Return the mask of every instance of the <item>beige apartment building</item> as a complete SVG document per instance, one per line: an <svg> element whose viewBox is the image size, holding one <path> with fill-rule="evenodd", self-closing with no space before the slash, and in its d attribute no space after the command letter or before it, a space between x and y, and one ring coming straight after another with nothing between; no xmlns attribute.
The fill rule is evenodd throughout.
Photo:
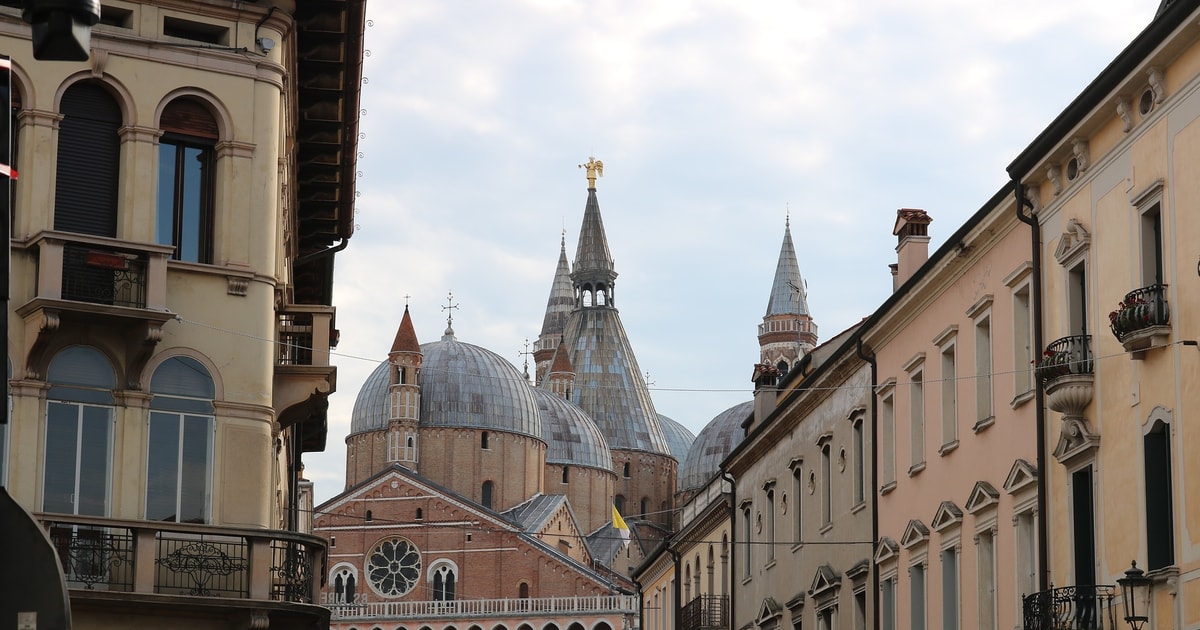
<svg viewBox="0 0 1200 630"><path fill-rule="evenodd" d="M76 628L309 628L328 623L329 611L315 604L325 563L325 542L299 531L311 498L301 477L302 453L324 449L326 399L337 384L328 351L336 342L332 287L334 253L345 247L352 232L364 1L352 0L236 2L232 0L104 0L87 63L34 61L20 2L0 2L0 49L12 56L16 155L8 357L12 420L0 429L0 481L46 529L60 556Z"/></svg>
<svg viewBox="0 0 1200 630"><path fill-rule="evenodd" d="M1039 375L1045 393L1045 487L1049 536L1046 575L1040 593L1027 601L1026 628L1055 628L1053 616L1087 627L1124 626L1124 598L1118 584L1132 563L1152 579L1147 628L1200 628L1200 507L1195 500L1198 480L1197 381L1200 292L1197 263L1200 238L1200 189L1195 171L1200 155L1200 10L1194 2L1163 2L1155 19L1008 167L1014 191L1024 197L1026 218L1035 224L1040 246L1034 253L1035 273L1040 280L1042 357Z"/></svg>

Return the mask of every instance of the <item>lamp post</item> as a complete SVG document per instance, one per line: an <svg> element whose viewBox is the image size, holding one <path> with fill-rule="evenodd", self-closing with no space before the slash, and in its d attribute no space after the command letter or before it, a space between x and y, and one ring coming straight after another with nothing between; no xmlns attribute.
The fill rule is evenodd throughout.
<svg viewBox="0 0 1200 630"><path fill-rule="evenodd" d="M1148 621L1149 617L1151 579L1145 576L1144 572L1136 566L1136 561L1131 561L1131 568L1124 572L1125 577L1117 580L1121 589L1125 614L1124 619L1132 630L1142 630Z"/></svg>

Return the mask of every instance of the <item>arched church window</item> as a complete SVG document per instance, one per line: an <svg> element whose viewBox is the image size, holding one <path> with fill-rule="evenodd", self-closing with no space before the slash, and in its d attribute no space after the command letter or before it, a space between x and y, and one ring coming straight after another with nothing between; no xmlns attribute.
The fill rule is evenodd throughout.
<svg viewBox="0 0 1200 630"><path fill-rule="evenodd" d="M628 478L630 477L630 463L626 461L623 465L623 477Z"/></svg>
<svg viewBox="0 0 1200 630"><path fill-rule="evenodd" d="M490 509L492 508L493 492L493 483L491 480L483 482L481 492L481 502L483 506Z"/></svg>
<svg viewBox="0 0 1200 630"><path fill-rule="evenodd" d="M435 563L435 566L432 573L433 597L434 601L453 601L455 598L456 582L456 573L454 568L450 563L444 562Z"/></svg>
<svg viewBox="0 0 1200 630"><path fill-rule="evenodd" d="M561 483L565 484L569 484L569 467L564 465L562 472L562 478Z"/></svg>
<svg viewBox="0 0 1200 630"><path fill-rule="evenodd" d="M529 584L525 582L521 582L519 586L519 593L518 597L522 599L528 599L530 596L529 588Z"/></svg>
<svg viewBox="0 0 1200 630"><path fill-rule="evenodd" d="M784 360L780 360L776 367L779 372L781 376L787 374L789 367L788 363Z"/></svg>
<svg viewBox="0 0 1200 630"><path fill-rule="evenodd" d="M333 595L334 603L355 603L357 581L356 576L356 572L350 567L344 565L335 569L333 581L334 590Z"/></svg>
<svg viewBox="0 0 1200 630"><path fill-rule="evenodd" d="M422 520L423 518L423 512L422 508L418 507L419 508L416 508L415 516L415 520Z"/></svg>

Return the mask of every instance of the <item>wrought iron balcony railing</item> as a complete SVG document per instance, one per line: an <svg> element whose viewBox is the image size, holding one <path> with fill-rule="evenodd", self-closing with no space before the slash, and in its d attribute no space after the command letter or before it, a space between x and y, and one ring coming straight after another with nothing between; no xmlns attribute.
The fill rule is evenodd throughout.
<svg viewBox="0 0 1200 630"><path fill-rule="evenodd" d="M1061 587L1025 596L1023 602L1024 630L1118 630L1117 613L1114 607L1115 587L1108 585L1086 585Z"/></svg>
<svg viewBox="0 0 1200 630"><path fill-rule="evenodd" d="M1036 374L1040 381L1047 383L1062 376L1072 375L1093 374L1094 362L1091 346L1091 335L1074 335L1058 339L1048 344L1036 366Z"/></svg>
<svg viewBox="0 0 1200 630"><path fill-rule="evenodd" d="M1155 284L1129 292L1114 311L1110 312L1109 317L1111 330L1118 340L1124 342L1131 335L1148 328L1170 325L1170 311L1166 296L1167 284Z"/></svg>
<svg viewBox="0 0 1200 630"><path fill-rule="evenodd" d="M304 366L329 367L329 350L337 345L336 332L333 328L334 308L325 306L289 305L287 309L278 314L278 349L276 362L278 366Z"/></svg>
<svg viewBox="0 0 1200 630"><path fill-rule="evenodd" d="M313 576L322 574L326 548L323 540L313 536L282 531L256 530L146 521L132 521L40 513L39 517L57 550L70 589L224 598L267 600L314 604L319 587Z"/></svg>
<svg viewBox="0 0 1200 630"><path fill-rule="evenodd" d="M701 630L721 628L727 628L729 624L728 612L729 608L729 596L701 595L692 600L684 606L681 612L680 625L681 630Z"/></svg>
<svg viewBox="0 0 1200 630"><path fill-rule="evenodd" d="M472 599L441 601L411 601L343 603L323 602L325 606L332 610L332 618L345 620L382 618L395 619L417 619L433 617L444 617L462 618L500 616L515 616L605 614L636 614L638 610L638 600L635 596L621 595L597 595L568 597L493 599Z"/></svg>
<svg viewBox="0 0 1200 630"><path fill-rule="evenodd" d="M137 243L89 235L46 231L14 246L37 252L37 297L46 300L64 300L91 304L165 311L167 264L172 248L153 244Z"/></svg>

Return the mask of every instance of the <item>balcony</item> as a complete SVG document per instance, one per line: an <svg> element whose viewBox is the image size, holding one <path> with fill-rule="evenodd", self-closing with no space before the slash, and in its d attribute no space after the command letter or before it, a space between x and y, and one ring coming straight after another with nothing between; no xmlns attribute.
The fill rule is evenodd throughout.
<svg viewBox="0 0 1200 630"><path fill-rule="evenodd" d="M1166 344L1170 336L1170 311L1166 296L1167 284L1155 284L1129 292L1115 310L1109 314L1110 328L1115 336L1132 358L1140 360L1148 349Z"/></svg>
<svg viewBox="0 0 1200 630"><path fill-rule="evenodd" d="M1072 416L1080 416L1092 399L1094 378L1094 361L1092 352L1090 335L1075 335L1058 339L1048 345L1036 367L1036 374L1046 393L1048 406L1055 411Z"/></svg>
<svg viewBox="0 0 1200 630"><path fill-rule="evenodd" d="M148 614L175 615L221 608L253 615L268 614L272 627L308 627L327 618L327 610L315 605L324 569L326 546L321 538L289 532L47 514L35 516L46 529L60 559L74 610L85 610L97 615L134 606Z"/></svg>
<svg viewBox="0 0 1200 630"><path fill-rule="evenodd" d="M337 332L334 326L335 308L329 306L292 304L277 313L276 339L277 346L274 376L274 406L280 410L279 421L282 428L298 425L301 430L300 441L305 452L319 452L324 450L327 432L327 396L336 389L336 367L330 365L330 352L337 342Z"/></svg>
<svg viewBox="0 0 1200 630"><path fill-rule="evenodd" d="M342 603L325 603L332 611L332 620L362 620L379 619L398 620L487 618L492 617L514 617L527 618L540 616L625 615L634 615L638 613L638 600L637 596L617 595L585 596L545 598L481 599L442 601L409 601Z"/></svg>
<svg viewBox="0 0 1200 630"><path fill-rule="evenodd" d="M681 630L702 630L724 628L729 627L729 596L700 595L684 606L682 610L679 626Z"/></svg>
<svg viewBox="0 0 1200 630"><path fill-rule="evenodd" d="M1119 627L1116 622L1118 613L1113 604L1117 588L1108 585L1061 587L1025 596L1023 602L1024 630L1116 630L1125 628L1124 623Z"/></svg>
<svg viewBox="0 0 1200 630"><path fill-rule="evenodd" d="M162 325L174 317L166 308L167 262L173 247L87 235L44 231L24 241L13 244L15 250L30 252L36 262L35 294L32 299L16 308L16 313L25 320L26 332L26 364L32 378L42 378L48 358L45 354L52 338L67 322L74 329L92 328L124 335L137 343L130 344L139 349L131 353L125 374L137 375L162 335Z"/></svg>

